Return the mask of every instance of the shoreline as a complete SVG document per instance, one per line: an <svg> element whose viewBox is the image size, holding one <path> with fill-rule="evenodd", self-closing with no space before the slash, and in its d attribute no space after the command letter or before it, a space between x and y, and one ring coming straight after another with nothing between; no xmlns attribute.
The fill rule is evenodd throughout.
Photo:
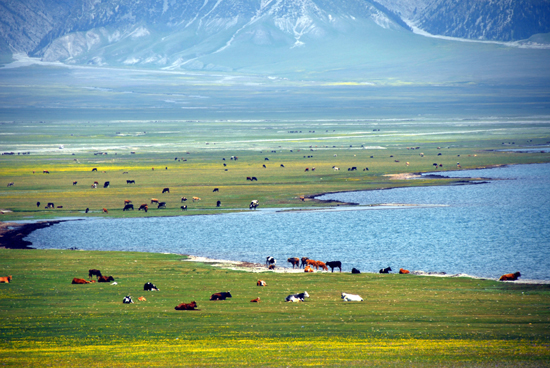
<svg viewBox="0 0 550 368"><path fill-rule="evenodd" d="M7 249L36 249L31 247L32 243L23 239L36 230L48 227L55 224L67 221L73 221L71 220L46 220L42 221L29 223L4 222L0 222L0 248Z"/></svg>

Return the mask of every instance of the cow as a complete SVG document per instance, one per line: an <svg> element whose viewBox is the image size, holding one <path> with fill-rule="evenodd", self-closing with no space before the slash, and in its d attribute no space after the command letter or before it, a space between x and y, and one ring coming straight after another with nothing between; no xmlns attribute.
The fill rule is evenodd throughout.
<svg viewBox="0 0 550 368"><path fill-rule="evenodd" d="M145 300L147 299L142 296L141 295L138 299L138 301L147 301Z"/></svg>
<svg viewBox="0 0 550 368"><path fill-rule="evenodd" d="M301 201L305 201L305 197L303 196L301 196L299 197Z"/></svg>
<svg viewBox="0 0 550 368"><path fill-rule="evenodd" d="M499 281L514 281L518 279L521 275L521 273L520 272L516 272L514 273L506 274L501 276L499 279Z"/></svg>
<svg viewBox="0 0 550 368"><path fill-rule="evenodd" d="M266 168L266 166L267 165L263 164L263 168Z"/></svg>
<svg viewBox="0 0 550 368"><path fill-rule="evenodd" d="M134 303L130 295L127 296L123 298L123 303L126 304L130 304Z"/></svg>
<svg viewBox="0 0 550 368"><path fill-rule="evenodd" d="M148 205L146 204L141 204L138 210L145 210L147 213Z"/></svg>
<svg viewBox="0 0 550 368"><path fill-rule="evenodd" d="M401 268L400 267L399 274L409 274L410 272L411 271Z"/></svg>
<svg viewBox="0 0 550 368"><path fill-rule="evenodd" d="M224 300L227 298L231 298L232 296L230 293L230 291L226 292L222 292L216 293L211 295L210 299L211 301L216 300Z"/></svg>
<svg viewBox="0 0 550 368"><path fill-rule="evenodd" d="M313 268L314 266L318 271L318 268L317 261L309 259L307 261L306 259L306 264L311 267Z"/></svg>
<svg viewBox="0 0 550 368"><path fill-rule="evenodd" d="M331 267L331 270L333 273L334 269L335 268L339 268L341 273L342 269L341 268L341 261L329 261L331 262L326 262L326 266Z"/></svg>
<svg viewBox="0 0 550 368"><path fill-rule="evenodd" d="M97 173L97 168L93 168L92 171L92 172L96 171Z"/></svg>
<svg viewBox="0 0 550 368"><path fill-rule="evenodd" d="M73 181L73 186L76 185L77 185L77 181Z"/></svg>
<svg viewBox="0 0 550 368"><path fill-rule="evenodd" d="M170 192L169 188L165 188L162 190L162 194L166 193L170 193Z"/></svg>
<svg viewBox="0 0 550 368"><path fill-rule="evenodd" d="M152 197L151 202L150 204L157 203L158 205L159 201L159 200L155 198L153 198Z"/></svg>
<svg viewBox="0 0 550 368"><path fill-rule="evenodd" d="M342 292L341 294L341 298L342 298L344 302L349 301L364 301L363 298L358 295L352 294L350 294Z"/></svg>
<svg viewBox="0 0 550 368"><path fill-rule="evenodd" d="M96 185L95 183L91 185L91 187L92 189L96 189L97 187L97 183Z"/></svg>
<svg viewBox="0 0 550 368"><path fill-rule="evenodd" d="M126 204L123 209L123 211L126 211L132 209L130 210L134 210L134 208L133 204Z"/></svg>
<svg viewBox="0 0 550 368"><path fill-rule="evenodd" d="M300 267L300 260L301 259L294 257L286 259L288 260L286 261L290 263L293 265L293 269L296 267L294 266L298 266L299 269Z"/></svg>
<svg viewBox="0 0 550 368"><path fill-rule="evenodd" d="M274 257L270 256L266 257L266 267L269 267L271 265L275 265L276 263L276 261Z"/></svg>
<svg viewBox="0 0 550 368"><path fill-rule="evenodd" d="M0 277L0 283L10 283L12 279L12 276L11 275L4 277Z"/></svg>
<svg viewBox="0 0 550 368"><path fill-rule="evenodd" d="M98 283L103 283L113 281L115 281L113 277L111 276L102 276L98 277Z"/></svg>
<svg viewBox="0 0 550 368"><path fill-rule="evenodd" d="M379 273L383 274L387 274L391 271L392 271L391 267L387 267L387 268L380 269L379 272Z"/></svg>
<svg viewBox="0 0 550 368"><path fill-rule="evenodd" d="M199 201L202 199L198 197L194 197L192 198L193 202L198 201Z"/></svg>
<svg viewBox="0 0 550 368"><path fill-rule="evenodd" d="M275 270L276 268L276 266L274 265L269 265L268 269L271 270Z"/></svg>
<svg viewBox="0 0 550 368"><path fill-rule="evenodd" d="M47 174L51 173L47 170L43 170L43 173Z"/></svg>
<svg viewBox="0 0 550 368"><path fill-rule="evenodd" d="M61 209L64 207L62 206L58 206L55 208Z"/></svg>
<svg viewBox="0 0 550 368"><path fill-rule="evenodd" d="M195 310L197 307L197 305L195 301L190 302L192 303L182 303L176 306L175 309L176 310Z"/></svg>
<svg viewBox="0 0 550 368"><path fill-rule="evenodd" d="M100 184L99 183L98 181L94 181L94 183L96 186Z"/></svg>
<svg viewBox="0 0 550 368"><path fill-rule="evenodd" d="M124 205L129 204L133 202L130 200L124 200L124 204L126 204Z"/></svg>
<svg viewBox="0 0 550 368"><path fill-rule="evenodd" d="M127 184L135 184L135 180L126 180Z"/></svg>
<svg viewBox="0 0 550 368"><path fill-rule="evenodd" d="M47 208L55 208L55 207L54 203L50 202L49 202L46 207Z"/></svg>
<svg viewBox="0 0 550 368"><path fill-rule="evenodd" d="M89 212L89 208L86 208L85 213L88 213Z"/></svg>
<svg viewBox="0 0 550 368"><path fill-rule="evenodd" d="M291 299L297 299L300 301L304 301L304 299L310 297L306 290L305 292L297 294L292 294L287 296L285 300L285 301L289 302L294 300Z"/></svg>
<svg viewBox="0 0 550 368"><path fill-rule="evenodd" d="M339 171L340 170L339 167L333 166L333 170L335 171Z"/></svg>
<svg viewBox="0 0 550 368"><path fill-rule="evenodd" d="M103 188L108 188L110 186L110 182L108 181L107 180L104 184Z"/></svg>
<svg viewBox="0 0 550 368"><path fill-rule="evenodd" d="M303 171L308 172L309 170L309 168L307 168Z"/></svg>
<svg viewBox="0 0 550 368"><path fill-rule="evenodd" d="M181 197L181 203L182 203L188 200L187 199L186 197L185 197Z"/></svg>
<svg viewBox="0 0 550 368"><path fill-rule="evenodd" d="M159 202L157 207L158 209L165 208L166 208L166 202Z"/></svg>
<svg viewBox="0 0 550 368"><path fill-rule="evenodd" d="M98 278L102 276L101 271L97 269L90 269L89 272L89 276L90 280L93 276L96 276Z"/></svg>
<svg viewBox="0 0 550 368"><path fill-rule="evenodd" d="M313 268L311 266L307 265L304 269L304 272L308 273L310 272L314 272Z"/></svg>
<svg viewBox="0 0 550 368"><path fill-rule="evenodd" d="M352 268L352 269L351 273L354 274L359 274L361 273L360 270L359 270L356 268Z"/></svg>
<svg viewBox="0 0 550 368"><path fill-rule="evenodd" d="M259 303L260 301L260 297L257 298L250 301L251 302Z"/></svg>
<svg viewBox="0 0 550 368"><path fill-rule="evenodd" d="M306 257L302 257L301 259L301 263L300 268L302 268L306 266L306 261L310 258Z"/></svg>
<svg viewBox="0 0 550 368"><path fill-rule="evenodd" d="M89 281L88 281L84 279L77 278L73 278L72 283L73 284L84 284L95 283L95 280Z"/></svg>
<svg viewBox="0 0 550 368"><path fill-rule="evenodd" d="M324 271L328 271L328 269L325 263L321 261L317 261L316 264L316 265L319 269L320 266Z"/></svg>
<svg viewBox="0 0 550 368"><path fill-rule="evenodd" d="M246 180L248 181L252 181L252 178L251 177L247 177Z"/></svg>
<svg viewBox="0 0 550 368"><path fill-rule="evenodd" d="M269 161L269 158L264 158L265 161Z"/></svg>
<svg viewBox="0 0 550 368"><path fill-rule="evenodd" d="M284 164L280 164L280 167L284 168L285 167Z"/></svg>
<svg viewBox="0 0 550 368"><path fill-rule="evenodd" d="M108 215L108 210L105 208L103 208L102 211L103 213L107 213Z"/></svg>
<svg viewBox="0 0 550 368"><path fill-rule="evenodd" d="M258 280L257 282L257 286L265 286L267 285L265 281L261 280Z"/></svg>
<svg viewBox="0 0 550 368"><path fill-rule="evenodd" d="M219 192L219 188L215 188L214 187L213 192Z"/></svg>
<svg viewBox="0 0 550 368"><path fill-rule="evenodd" d="M255 210L258 206L258 204L251 202L249 205L249 209L253 209Z"/></svg>
<svg viewBox="0 0 550 368"><path fill-rule="evenodd" d="M41 202L40 204L39 200L36 204L37 207L40 207Z"/></svg>
<svg viewBox="0 0 550 368"><path fill-rule="evenodd" d="M180 206L180 207L182 211L187 210L187 205L182 205L184 206Z"/></svg>
<svg viewBox="0 0 550 368"><path fill-rule="evenodd" d="M257 181L258 179L257 178L253 176L251 179L251 181Z"/></svg>
<svg viewBox="0 0 550 368"><path fill-rule="evenodd" d="M159 290L155 285L150 282L148 282L144 284L144 291L159 291Z"/></svg>

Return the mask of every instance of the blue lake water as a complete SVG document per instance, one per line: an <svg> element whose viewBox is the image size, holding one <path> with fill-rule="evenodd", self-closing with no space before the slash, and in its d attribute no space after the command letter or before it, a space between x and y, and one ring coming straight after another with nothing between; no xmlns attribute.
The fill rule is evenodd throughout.
<svg viewBox="0 0 550 368"><path fill-rule="evenodd" d="M354 206L325 211L306 211L282 212L274 210L262 210L214 215L128 219L92 219L65 222L33 232L26 238L37 248L76 248L86 250L107 250L180 253L219 259L255 262L265 262L265 256L274 256L278 261L278 265L286 265L286 258L303 256L322 261L341 260L345 272L355 267L364 272L376 272L381 268L391 266L395 272L401 267L413 271L462 273L477 277L496 278L505 273L521 271L523 280L550 280L550 164L506 166L500 168L441 173L453 177L475 177L490 178L486 184L411 188L329 194L318 198L358 203L365 206ZM409 206L369 206L389 203Z"/></svg>

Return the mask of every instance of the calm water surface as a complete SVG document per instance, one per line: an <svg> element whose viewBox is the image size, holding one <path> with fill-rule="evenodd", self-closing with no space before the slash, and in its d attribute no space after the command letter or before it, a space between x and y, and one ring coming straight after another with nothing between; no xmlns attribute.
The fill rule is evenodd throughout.
<svg viewBox="0 0 550 368"><path fill-rule="evenodd" d="M463 273L479 277L497 278L504 273L521 271L524 280L550 280L550 163L444 173L454 177L475 177L492 178L487 184L413 188L341 193L318 197L368 205L394 203L420 206L375 207L355 206L346 210L285 212L268 210L229 214L162 218L116 219L93 219L66 222L33 232L27 239L37 248L66 248L75 247L85 250L108 250L181 253L213 258L255 262L264 262L266 256L274 256L280 265L287 265L286 258L307 256L322 261L341 260L345 272L355 267L364 272L376 272L381 268L391 266L395 272L400 268L430 272Z"/></svg>

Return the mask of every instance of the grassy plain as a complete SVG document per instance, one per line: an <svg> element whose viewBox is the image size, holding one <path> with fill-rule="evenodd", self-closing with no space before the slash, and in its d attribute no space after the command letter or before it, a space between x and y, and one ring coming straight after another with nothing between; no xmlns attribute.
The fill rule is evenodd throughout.
<svg viewBox="0 0 550 368"><path fill-rule="evenodd" d="M441 164L437 171L453 170L474 168L496 165L549 162L550 154L535 150L550 141L549 124L545 119L466 120L370 121L231 121L227 122L209 121L51 122L2 123L1 147L17 154L0 157L0 209L13 211L4 213L3 220L83 216L85 208L91 209L87 216L104 216L101 208L107 208L110 216L167 216L247 209L251 200L258 199L262 207L305 207L334 205L311 200L301 201L300 197L322 193L406 186L450 184L452 179L393 180L388 174L434 171L434 163ZM157 209L153 205L147 214L136 209L140 204L149 203L153 197L167 203L167 209ZM122 212L125 199L131 200L136 207L135 211ZM187 197L188 212L181 212L181 196ZM501 151L501 149L536 149L529 152ZM62 208L44 209L49 201ZM97 190L90 187L95 180L99 183ZM170 187L170 193L162 194L162 188ZM197 203L190 200L194 196L202 198ZM258 177L257 181L247 181L246 177ZM105 181L111 182L109 188L102 188ZM135 180L135 184L127 184L126 180ZM347 171L355 166L358 171ZM221 207L215 208L219 199Z"/></svg>
<svg viewBox="0 0 550 368"><path fill-rule="evenodd" d="M102 367L131 366L403 366L518 366L535 367L550 366L550 286L517 284L465 278L442 278L392 274L386 275L375 274L323 273L308 274L254 273L226 270L199 263L183 262L185 256L170 254L49 250L2 250L0 254L0 271L13 276L13 283L0 285L0 361L5 366L85 366ZM104 274L113 275L119 285L102 284L70 285L73 277L87 278L88 268L100 268ZM306 290L312 296L303 303L284 303L285 295ZM342 291L360 294L366 301L358 303L345 303L339 298ZM230 290L234 297L225 301L212 302L208 300L211 293ZM199 311L174 311L177 303L197 301ZM150 280L160 288L160 292L143 292L143 284ZM121 302L125 295L131 295L136 303L127 306ZM258 278L267 281L267 287L256 287ZM138 296L145 296L146 302L137 301ZM260 303L249 302L259 296Z"/></svg>

